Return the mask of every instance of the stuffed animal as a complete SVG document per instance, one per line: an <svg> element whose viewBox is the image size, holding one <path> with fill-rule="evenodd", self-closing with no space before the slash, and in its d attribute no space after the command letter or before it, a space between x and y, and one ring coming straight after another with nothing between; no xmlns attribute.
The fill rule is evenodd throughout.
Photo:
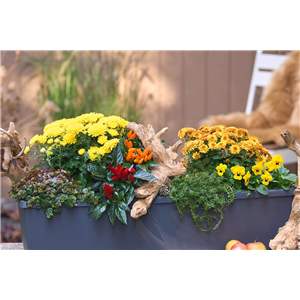
<svg viewBox="0 0 300 300"><path fill-rule="evenodd" d="M223 115L211 116L199 122L199 126L205 125L210 126L222 124L228 126L233 126L247 129L251 135L258 137L263 144L269 143L273 143L278 146L285 146L285 142L281 137L281 132L288 129L296 140L299 141L299 126L300 80L300 51L293 51L288 56L284 63L273 73L270 83L265 88L261 97L259 107L249 115L239 112Z"/></svg>

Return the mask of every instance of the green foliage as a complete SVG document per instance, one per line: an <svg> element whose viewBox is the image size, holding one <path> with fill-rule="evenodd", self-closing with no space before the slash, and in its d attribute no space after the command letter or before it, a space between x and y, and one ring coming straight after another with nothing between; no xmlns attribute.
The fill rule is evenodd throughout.
<svg viewBox="0 0 300 300"><path fill-rule="evenodd" d="M84 51L85 52L71 51L50 51L45 53L43 57L36 58L25 56L23 58L25 66L29 65L34 67L35 73L39 78L41 83L41 88L39 94L40 107L48 100L52 101L61 111L53 113L54 119L70 118L80 114L87 113L93 111L100 111L106 115L118 115L135 122L139 122L146 102L141 92L141 83L142 77L140 73L140 63L144 56L145 52L124 52Z"/></svg>
<svg viewBox="0 0 300 300"><path fill-rule="evenodd" d="M26 207L33 207L34 205L38 209L43 208L46 214L47 218L53 217L55 213L60 213L62 205L71 208L77 205L77 201L84 202L82 201L94 202L98 200L98 198L93 191L89 188L82 189L81 182L73 180L70 176L70 172L60 169L56 170L52 169L44 170L40 170L32 169L26 178L22 179L18 182L13 183L9 192L10 196L18 200L27 200Z"/></svg>
<svg viewBox="0 0 300 300"><path fill-rule="evenodd" d="M181 216L187 213L190 213L194 222L199 230L203 231L207 231L211 230L213 222L214 224L213 230L219 227L223 219L223 213L224 209L232 204L235 199L235 192L232 186L232 180L226 180L215 173L211 173L206 171L200 172L193 172L188 169L186 175L173 179L171 184L169 197L174 201Z"/></svg>
<svg viewBox="0 0 300 300"><path fill-rule="evenodd" d="M95 192L99 199L95 206L92 202L89 209L89 213L92 213L92 218L99 219L105 211L106 211L113 226L118 218L122 223L127 224L126 211L129 211L129 204L134 200L134 188L142 185L146 181L153 181L157 180L151 173L150 167L156 165L152 160L148 161L141 165L126 161L127 148L124 144L126 135L128 131L126 133L123 137L120 137L120 141L117 146L113 149L111 155L106 155L99 161L90 162L86 166L87 170L90 174L92 181L90 188ZM131 171L127 174L132 174L134 181L130 181L128 176L114 180L113 179L116 175L114 174L115 170L121 170L123 167L122 175L127 170ZM136 148L140 148L144 151L141 141L137 138L133 142L133 146ZM110 194L105 194L105 184L112 188L113 192ZM89 201L89 199L85 199L85 203ZM110 195L112 199L109 199Z"/></svg>

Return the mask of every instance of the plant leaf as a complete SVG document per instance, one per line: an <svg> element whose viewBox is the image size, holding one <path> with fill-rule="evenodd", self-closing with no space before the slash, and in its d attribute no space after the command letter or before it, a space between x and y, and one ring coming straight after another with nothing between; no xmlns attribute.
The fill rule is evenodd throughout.
<svg viewBox="0 0 300 300"><path fill-rule="evenodd" d="M295 174L288 174L287 176L283 176L283 180L284 179L288 180L292 182L296 182L298 180L298 176Z"/></svg>
<svg viewBox="0 0 300 300"><path fill-rule="evenodd" d="M106 178L108 170L106 170L106 168L92 163L88 163L86 167L89 172L93 175L101 178Z"/></svg>
<svg viewBox="0 0 300 300"><path fill-rule="evenodd" d="M147 172L142 170L137 170L139 171L135 172L133 176L138 179L140 179L148 181L156 181L157 179L156 177Z"/></svg>
<svg viewBox="0 0 300 300"><path fill-rule="evenodd" d="M107 211L109 219L110 219L110 221L114 227L114 225L116 219L116 215L114 210L115 204L116 203L111 203L113 204L108 205Z"/></svg>
<svg viewBox="0 0 300 300"><path fill-rule="evenodd" d="M268 191L269 191L267 187L266 186L261 184L262 185L259 185L256 189L258 192L264 195L268 195Z"/></svg>
<svg viewBox="0 0 300 300"><path fill-rule="evenodd" d="M95 218L95 220L99 219L105 211L107 206L107 203L100 203L99 205L95 207L93 211L92 218Z"/></svg>
<svg viewBox="0 0 300 300"><path fill-rule="evenodd" d="M124 210L129 211L130 211L129 207L128 206L125 202L122 201L118 203L118 207Z"/></svg>
<svg viewBox="0 0 300 300"><path fill-rule="evenodd" d="M89 207L87 215L88 214L89 214L93 212L94 211L95 205L91 203Z"/></svg>
<svg viewBox="0 0 300 300"><path fill-rule="evenodd" d="M127 225L127 222L126 211L116 205L114 209L115 213L115 214L121 222L122 222Z"/></svg>
<svg viewBox="0 0 300 300"><path fill-rule="evenodd" d="M117 148L117 152L116 161L117 165L119 162L120 166L123 162L123 153L121 148L120 143L119 143L116 148Z"/></svg>

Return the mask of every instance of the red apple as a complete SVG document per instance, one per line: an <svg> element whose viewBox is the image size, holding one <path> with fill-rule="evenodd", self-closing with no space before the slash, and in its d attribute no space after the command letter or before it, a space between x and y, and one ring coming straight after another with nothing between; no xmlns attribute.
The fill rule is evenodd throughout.
<svg viewBox="0 0 300 300"><path fill-rule="evenodd" d="M246 246L248 250L266 250L266 248L264 244L260 242L256 242L256 240L252 243L248 243Z"/></svg>
<svg viewBox="0 0 300 300"><path fill-rule="evenodd" d="M227 250L231 250L231 248L234 244L239 243L241 242L237 240L231 240L226 244L225 249Z"/></svg>
<svg viewBox="0 0 300 300"><path fill-rule="evenodd" d="M230 250L248 250L245 244L241 243L240 241L239 243L235 243L231 248Z"/></svg>

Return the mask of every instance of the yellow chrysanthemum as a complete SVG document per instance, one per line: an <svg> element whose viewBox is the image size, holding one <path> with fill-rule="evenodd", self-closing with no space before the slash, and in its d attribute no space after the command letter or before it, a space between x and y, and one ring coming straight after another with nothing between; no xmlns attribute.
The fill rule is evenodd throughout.
<svg viewBox="0 0 300 300"><path fill-rule="evenodd" d="M199 147L199 151L202 153L207 153L209 150L208 146L204 144Z"/></svg>
<svg viewBox="0 0 300 300"><path fill-rule="evenodd" d="M222 142L227 142L227 141L229 138L230 137L226 134L224 134L221 139Z"/></svg>
<svg viewBox="0 0 300 300"><path fill-rule="evenodd" d="M218 139L216 135L211 134L211 136L210 134L207 138L208 141L212 142L216 142Z"/></svg>
<svg viewBox="0 0 300 300"><path fill-rule="evenodd" d="M31 139L29 144L32 145L37 142L39 141L39 135L37 134Z"/></svg>
<svg viewBox="0 0 300 300"><path fill-rule="evenodd" d="M189 141L185 144L185 149L186 147L187 151L191 151L197 148L198 144L198 142L196 141Z"/></svg>
<svg viewBox="0 0 300 300"><path fill-rule="evenodd" d="M101 135L105 135L106 131L107 131L107 127L105 125L98 123L94 123L96 124L92 124L88 129L88 135L93 136L93 137Z"/></svg>
<svg viewBox="0 0 300 300"><path fill-rule="evenodd" d="M213 133L212 134L212 135L218 137L216 138L221 138L222 137L222 133L217 131Z"/></svg>
<svg viewBox="0 0 300 300"><path fill-rule="evenodd" d="M53 139L52 138L47 141L48 144L52 144L53 143Z"/></svg>
<svg viewBox="0 0 300 300"><path fill-rule="evenodd" d="M228 139L226 142L227 145L234 145L235 143L236 142L231 139Z"/></svg>
<svg viewBox="0 0 300 300"><path fill-rule="evenodd" d="M271 173L267 172L261 176L262 180L263 180L262 183L262 184L267 185L269 185L269 182L273 180L273 177L269 174Z"/></svg>
<svg viewBox="0 0 300 300"><path fill-rule="evenodd" d="M256 160L256 162L261 162L262 163L266 162L266 157L263 155L259 155Z"/></svg>
<svg viewBox="0 0 300 300"><path fill-rule="evenodd" d="M104 144L103 149L105 149L105 150L110 152L112 149L116 147L119 141L119 139L115 139L117 138L109 140Z"/></svg>
<svg viewBox="0 0 300 300"><path fill-rule="evenodd" d="M262 175L263 165L262 163L258 163L252 167L252 171L253 171L255 175L260 175L261 173Z"/></svg>
<svg viewBox="0 0 300 300"><path fill-rule="evenodd" d="M79 155L83 155L85 153L85 149L81 148L83 149L81 149L78 151Z"/></svg>
<svg viewBox="0 0 300 300"><path fill-rule="evenodd" d="M72 123L66 127L67 133L78 134L84 130L84 126L83 124L74 122L75 123Z"/></svg>
<svg viewBox="0 0 300 300"><path fill-rule="evenodd" d="M225 130L225 132L229 132L233 133L237 135L238 133L238 129L236 127L230 126L232 127L227 127Z"/></svg>
<svg viewBox="0 0 300 300"><path fill-rule="evenodd" d="M193 155L194 160L195 159L198 159L202 156L197 152L196 151Z"/></svg>
<svg viewBox="0 0 300 300"><path fill-rule="evenodd" d="M28 154L30 151L30 147L28 146L27 145L24 151L25 154Z"/></svg>
<svg viewBox="0 0 300 300"><path fill-rule="evenodd" d="M101 144L105 144L103 143L107 142L108 139L107 136L102 135L104 136L99 136L97 140L98 143Z"/></svg>
<svg viewBox="0 0 300 300"><path fill-rule="evenodd" d="M280 169L281 168L281 164L283 164L283 162L284 162L282 157L279 153L278 155L274 155L271 161L275 166L276 169Z"/></svg>
<svg viewBox="0 0 300 300"><path fill-rule="evenodd" d="M89 155L90 160L94 161L95 160L100 157L99 150L101 148L97 147L89 147L91 148L87 151Z"/></svg>
<svg viewBox="0 0 300 300"><path fill-rule="evenodd" d="M117 130L113 129L108 129L107 132L112 136L118 136L119 134L119 132Z"/></svg>
<svg viewBox="0 0 300 300"><path fill-rule="evenodd" d="M54 153L50 150L52 150L52 146L51 148L50 146L46 152L48 156L52 155Z"/></svg>
<svg viewBox="0 0 300 300"><path fill-rule="evenodd" d="M229 150L232 154L236 154L240 153L241 149L238 145L232 145L229 149Z"/></svg>
<svg viewBox="0 0 300 300"><path fill-rule="evenodd" d="M192 137L197 139L201 138L202 134L200 133L202 132L196 131L192 133L191 136Z"/></svg>
<svg viewBox="0 0 300 300"><path fill-rule="evenodd" d="M224 149L226 147L226 143L221 141L221 142L218 143L217 146L218 149Z"/></svg>
<svg viewBox="0 0 300 300"><path fill-rule="evenodd" d="M210 149L214 150L218 149L217 144L217 143L213 141L214 142L209 142L208 145Z"/></svg>
<svg viewBox="0 0 300 300"><path fill-rule="evenodd" d="M227 168L227 165L220 163L220 165L216 167L216 170L218 171L218 175L220 176L223 176L224 173Z"/></svg>
<svg viewBox="0 0 300 300"><path fill-rule="evenodd" d="M212 133L217 132L221 133L222 131L222 129L218 126L213 126L210 128L210 132Z"/></svg>
<svg viewBox="0 0 300 300"><path fill-rule="evenodd" d="M197 129L200 131L209 133L210 131L210 127L208 126L202 126Z"/></svg>
<svg viewBox="0 0 300 300"><path fill-rule="evenodd" d="M242 180L242 177L245 173L245 168L242 166L237 166L239 165L235 166L230 169L231 171L234 175L234 179L241 180Z"/></svg>
<svg viewBox="0 0 300 300"><path fill-rule="evenodd" d="M73 133L69 133L65 135L63 139L63 141L67 143L68 144L75 144L76 142L76 135Z"/></svg>
<svg viewBox="0 0 300 300"><path fill-rule="evenodd" d="M47 142L47 137L43 135L38 137L40 138L38 139L39 143L44 144Z"/></svg>

